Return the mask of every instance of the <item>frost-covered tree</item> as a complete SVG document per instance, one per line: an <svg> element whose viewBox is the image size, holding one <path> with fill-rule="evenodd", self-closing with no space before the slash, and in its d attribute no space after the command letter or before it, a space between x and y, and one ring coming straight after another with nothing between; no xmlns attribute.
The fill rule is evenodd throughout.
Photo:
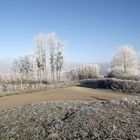
<svg viewBox="0 0 140 140"><path fill-rule="evenodd" d="M58 81L60 81L60 77L63 66L63 58L62 49L65 45L64 41L60 40L56 33L52 32L51 32L47 34L47 43L50 48L50 59L51 73L53 81L55 81L55 79ZM56 75L56 79L55 77Z"/></svg>
<svg viewBox="0 0 140 140"><path fill-rule="evenodd" d="M114 55L113 59L112 60L111 67L112 71L116 72L117 73L129 74L133 73L137 71L137 55L134 49L130 48L132 47L128 45L124 45L123 47L122 45Z"/></svg>
<svg viewBox="0 0 140 140"><path fill-rule="evenodd" d="M56 62L55 60L56 66L56 71L57 81L61 82L60 81L61 73L63 66L64 59L62 51L62 47L63 49L65 47L65 43L59 40L56 53Z"/></svg>
<svg viewBox="0 0 140 140"><path fill-rule="evenodd" d="M21 57L14 59L12 69L16 78L15 82L19 82L19 80L21 85L21 89L22 91L22 86L23 82L27 82L28 80L31 76L30 74L33 72L33 65L30 60L29 56L24 56L26 57Z"/></svg>
<svg viewBox="0 0 140 140"><path fill-rule="evenodd" d="M89 79L91 79L99 77L99 65L97 64L87 64L85 65L80 66L76 68L75 68L68 73L69 76L68 77L73 80Z"/></svg>
<svg viewBox="0 0 140 140"><path fill-rule="evenodd" d="M39 34L34 37L35 39L36 54L36 58L38 70L39 79L42 81L42 80L46 80L47 78L47 73L46 58L46 45L47 35L45 33L41 33Z"/></svg>
<svg viewBox="0 0 140 140"><path fill-rule="evenodd" d="M50 62L51 70L52 80L55 81L55 54L56 52L55 51L57 46L58 38L56 34L57 33L51 32L47 34L47 43L50 49Z"/></svg>
<svg viewBox="0 0 140 140"><path fill-rule="evenodd" d="M15 76L20 77L17 75L20 75L21 79L22 81L24 76L24 79L28 80L28 79L32 80L30 79L33 78L33 73L34 69L33 64L31 57L31 56L28 55L24 57L20 57L15 59L14 58L13 65L12 69L15 74Z"/></svg>

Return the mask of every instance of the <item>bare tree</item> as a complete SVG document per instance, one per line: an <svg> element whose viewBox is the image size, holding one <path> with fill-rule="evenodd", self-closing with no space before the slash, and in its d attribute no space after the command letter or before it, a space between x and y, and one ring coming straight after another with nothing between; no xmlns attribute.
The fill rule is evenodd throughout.
<svg viewBox="0 0 140 140"><path fill-rule="evenodd" d="M17 79L19 79L21 84L21 88L22 90L22 86L23 82L28 82L28 80L31 80L31 75L33 79L33 69L34 71L33 66L33 64L30 59L30 56L24 56L26 57L20 57L15 59L14 58L13 65L12 69L15 75L16 78L17 76ZM14 82L18 82L19 81L17 80ZM20 77L20 79L18 78Z"/></svg>
<svg viewBox="0 0 140 140"><path fill-rule="evenodd" d="M42 83L42 81L47 79L47 73L46 58L46 41L47 37L46 34L42 33L41 33L37 35L36 34L35 39L36 54L36 58L38 70L39 79L41 80Z"/></svg>

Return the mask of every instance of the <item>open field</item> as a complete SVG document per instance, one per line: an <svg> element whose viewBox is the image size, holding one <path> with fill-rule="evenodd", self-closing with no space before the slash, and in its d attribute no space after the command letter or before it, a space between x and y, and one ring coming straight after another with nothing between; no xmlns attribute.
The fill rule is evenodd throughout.
<svg viewBox="0 0 140 140"><path fill-rule="evenodd" d="M130 97L130 95L117 93L112 91L107 91L96 89L86 88L82 87L78 87L74 86L74 87L65 88L49 90L44 91L25 94L15 95L10 96L0 97L0 111L1 111L14 107L22 106L27 104L31 104L37 102L46 101L50 101L67 100L93 100L93 98L106 99L120 99L124 97Z"/></svg>

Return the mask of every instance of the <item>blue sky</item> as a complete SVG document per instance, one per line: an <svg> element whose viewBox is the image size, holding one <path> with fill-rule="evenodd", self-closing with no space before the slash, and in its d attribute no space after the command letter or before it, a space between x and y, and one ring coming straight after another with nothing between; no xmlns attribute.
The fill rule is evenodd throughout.
<svg viewBox="0 0 140 140"><path fill-rule="evenodd" d="M33 48L33 36L41 32L56 32L61 39L67 40L68 48L67 46L66 52L67 60L73 62L109 62L113 54L116 50L116 46L127 44L132 44L138 52L140 49L140 0L0 0L0 59L5 58L24 55L31 51Z"/></svg>

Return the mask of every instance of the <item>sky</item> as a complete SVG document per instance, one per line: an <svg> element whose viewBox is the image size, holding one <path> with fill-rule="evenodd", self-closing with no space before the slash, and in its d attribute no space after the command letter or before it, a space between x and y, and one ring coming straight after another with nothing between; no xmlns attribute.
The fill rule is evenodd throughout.
<svg viewBox="0 0 140 140"><path fill-rule="evenodd" d="M110 62L113 55L116 51L117 46L128 44L132 45L136 51L140 51L140 0L0 0L0 59L6 58L10 58L19 56L23 56L33 51L34 45L33 41L33 37L37 34L41 32L47 33L48 32L56 32L59 37L63 40L67 40L67 47L65 51L65 56L67 61L74 62L79 62L86 63L97 62L99 63Z"/></svg>

